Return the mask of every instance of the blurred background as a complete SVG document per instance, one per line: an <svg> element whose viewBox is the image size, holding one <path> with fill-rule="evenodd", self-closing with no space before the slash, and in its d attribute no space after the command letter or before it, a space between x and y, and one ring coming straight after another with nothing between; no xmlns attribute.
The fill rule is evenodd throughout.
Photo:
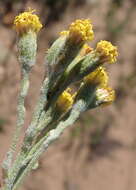
<svg viewBox="0 0 136 190"><path fill-rule="evenodd" d="M29 123L33 109L39 93L39 88L43 78L44 72L43 61L47 50L52 43L58 36L59 32L67 28L68 25L77 18L88 18L92 20L95 34L95 40L89 44L94 47L99 40L108 40L118 46L119 52L118 63L107 67L109 73L111 86L116 90L116 101L109 107L98 108L89 112L83 114L73 127L66 131L56 143L50 147L46 153L41 157L38 169L34 170L20 189L21 190L84 190L88 189L93 190L136 190L136 95L136 21L136 0L21 0L0 0L0 162L2 161L11 141L12 136L16 119L16 105L20 79L20 71L17 59L16 35L13 29L13 21L15 16L20 12L25 10L29 7L36 9L41 19L44 26L39 35L38 46L37 65L33 68L33 72L31 76L31 85L28 96L26 101L27 115L25 127Z"/></svg>

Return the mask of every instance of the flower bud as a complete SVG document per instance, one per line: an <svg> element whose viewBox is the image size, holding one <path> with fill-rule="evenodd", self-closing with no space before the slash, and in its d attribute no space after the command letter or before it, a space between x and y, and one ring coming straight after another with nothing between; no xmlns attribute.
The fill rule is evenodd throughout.
<svg viewBox="0 0 136 190"><path fill-rule="evenodd" d="M73 96L69 91L71 90L69 88L65 90L58 98L56 103L57 109L58 109L62 112L60 113L63 113L67 111L72 107L74 100Z"/></svg>
<svg viewBox="0 0 136 190"><path fill-rule="evenodd" d="M96 105L110 105L115 99L115 92L112 88L108 87L104 87L106 88L100 88L96 89Z"/></svg>
<svg viewBox="0 0 136 190"><path fill-rule="evenodd" d="M61 37L56 40L48 51L47 58L47 62L49 70L49 73L53 73L51 74L55 76L54 77L55 81L57 77L60 76L60 75L78 55L86 42L92 40L94 35L93 34L92 25L90 20L86 19L87 20L77 20L70 25L68 31L64 31L60 33Z"/></svg>
<svg viewBox="0 0 136 190"><path fill-rule="evenodd" d="M63 35L67 35L69 38L69 39L71 42L76 44L84 42L82 43L84 43L88 41L89 41L93 40L94 36L94 33L93 33L91 21L89 19L85 19L79 20L79 19L77 20L70 25L68 31L64 31L59 34Z"/></svg>
<svg viewBox="0 0 136 190"><path fill-rule="evenodd" d="M81 85L80 89L79 89L75 98L75 101L82 100L86 103L86 110L94 108L100 105L107 105L111 104L114 100L115 98L115 94L114 90L113 90L109 87L108 86L108 77L107 73L103 67L98 67L96 70L85 77L84 76L83 82Z"/></svg>
<svg viewBox="0 0 136 190"><path fill-rule="evenodd" d="M93 51L93 47L92 49L86 42L83 46L83 47L80 52L79 55L81 57L82 57Z"/></svg>
<svg viewBox="0 0 136 190"><path fill-rule="evenodd" d="M37 34L42 27L42 25L39 20L39 18L37 15L33 14L34 10L29 10L29 11L22 13L15 17L14 24L14 26L16 30L19 35L18 45L19 53L19 60L21 64L21 66L26 67L29 69L35 64L37 47Z"/></svg>
<svg viewBox="0 0 136 190"><path fill-rule="evenodd" d="M100 66L101 67L99 67L94 71L92 72L88 75L84 77L83 81L86 83L90 83L91 86L91 84L96 85L103 86L107 86L109 77L108 76L107 71L106 73L105 68Z"/></svg>

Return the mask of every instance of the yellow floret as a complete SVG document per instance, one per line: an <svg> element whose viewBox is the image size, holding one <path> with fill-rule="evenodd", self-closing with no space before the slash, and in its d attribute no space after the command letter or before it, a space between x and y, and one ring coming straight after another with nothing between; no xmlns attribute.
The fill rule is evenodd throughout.
<svg viewBox="0 0 136 190"><path fill-rule="evenodd" d="M61 111L65 112L69 109L70 109L72 105L74 100L73 96L69 93L69 89L68 89L64 91L59 97L57 101L57 106Z"/></svg>
<svg viewBox="0 0 136 190"><path fill-rule="evenodd" d="M86 20L77 20L70 25L69 29L70 35L79 35L83 41L89 41L93 39L94 37L94 33L93 33L91 21L88 19L84 19Z"/></svg>
<svg viewBox="0 0 136 190"><path fill-rule="evenodd" d="M33 31L37 33L42 27L42 25L40 21L38 16L32 13L36 10L29 10L26 12L24 12L15 17L14 23L16 31L20 34L22 34L29 31L29 30Z"/></svg>
<svg viewBox="0 0 136 190"><path fill-rule="evenodd" d="M67 30L60 32L60 36L61 34L62 36L65 35L69 35L69 31Z"/></svg>
<svg viewBox="0 0 136 190"><path fill-rule="evenodd" d="M89 19L85 19L83 20L76 20L75 22L71 23L70 27L69 25L69 29L68 31L64 31L59 34L64 35L69 35L69 37L73 40L77 42L84 41L84 42L93 40L94 36L94 33L93 33L91 21Z"/></svg>
<svg viewBox="0 0 136 190"><path fill-rule="evenodd" d="M112 63L116 62L116 58L118 55L117 47L112 45L110 42L106 41L102 41L98 42L96 49L97 52L100 53L100 54L104 59L110 63Z"/></svg>
<svg viewBox="0 0 136 190"><path fill-rule="evenodd" d="M91 52L93 51L93 47L92 49L86 42L83 46L82 50L81 48L80 56L82 56L86 55Z"/></svg>
<svg viewBox="0 0 136 190"><path fill-rule="evenodd" d="M112 88L108 87L104 87L106 88L98 88L96 92L96 96L97 100L102 104L100 105L108 105L112 103L115 99L115 92Z"/></svg>
<svg viewBox="0 0 136 190"><path fill-rule="evenodd" d="M104 67L99 67L93 72L92 72L84 78L84 82L93 83L91 84L102 86L102 87L107 86L109 77L108 76L107 72L106 72Z"/></svg>

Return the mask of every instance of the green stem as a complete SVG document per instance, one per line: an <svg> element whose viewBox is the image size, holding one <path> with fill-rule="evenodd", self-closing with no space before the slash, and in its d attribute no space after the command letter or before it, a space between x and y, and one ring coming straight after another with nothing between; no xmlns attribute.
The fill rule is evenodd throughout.
<svg viewBox="0 0 136 190"><path fill-rule="evenodd" d="M18 173L18 172L22 166L22 163L23 161L26 157L28 153L31 148L33 140L33 135L34 137L35 132L34 132L41 113L44 107L44 103L46 102L46 94L48 83L48 79L47 77L44 81L43 85L41 89L41 94L37 105L34 112L33 116L32 121L28 129L29 135L27 133L24 140L24 144L23 144L21 152L19 153L11 169L10 169L8 177L10 181L10 184L13 184L14 181Z"/></svg>
<svg viewBox="0 0 136 190"><path fill-rule="evenodd" d="M17 116L17 120L15 133L13 138L11 146L7 154L7 158L5 159L3 163L3 167L6 172L6 174L9 170L10 169L13 158L13 156L16 150L17 145L22 128L24 124L25 118L25 109L24 104L25 98L27 94L29 86L29 70L27 69L22 68L22 77L20 90L20 94L18 98Z"/></svg>
<svg viewBox="0 0 136 190"><path fill-rule="evenodd" d="M25 140L24 145L28 140L29 142L29 139L33 137L33 132L34 134L35 129L37 126L37 124L40 119L41 113L43 112L45 104L46 104L47 100L47 94L49 83L49 78L46 78L44 81L40 91L41 91L40 97L37 104L34 112L33 115L31 123L26 132Z"/></svg>
<svg viewBox="0 0 136 190"><path fill-rule="evenodd" d="M17 179L15 184L14 185L12 190L16 190L17 188L31 170L34 165L37 161L42 153L45 152L45 151L51 143L55 141L63 132L65 129L66 128L74 123L77 119L84 108L84 107L80 101L74 106L74 107L71 112L68 118L68 119L65 120L60 122L57 127L49 132L48 135L44 136L40 141L39 143L38 141L38 147L36 144L36 148L34 148L31 152L32 156L31 154L30 156L29 154L28 159L32 158L31 159L26 166L26 167L22 173L21 171L21 174L19 178ZM36 151L33 155L32 152L36 150Z"/></svg>

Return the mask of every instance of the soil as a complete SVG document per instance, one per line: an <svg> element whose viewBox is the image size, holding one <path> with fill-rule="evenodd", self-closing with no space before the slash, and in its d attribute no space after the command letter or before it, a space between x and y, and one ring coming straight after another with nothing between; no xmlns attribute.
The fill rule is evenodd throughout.
<svg viewBox="0 0 136 190"><path fill-rule="evenodd" d="M119 50L119 54L118 63L108 66L111 86L117 90L117 99L111 106L97 109L84 114L78 122L71 128L66 131L57 142L52 145L44 155L40 159L38 169L33 171L19 190L54 190L83 190L87 189L100 190L135 190L136 188L136 125L136 118L135 114L136 108L136 71L135 67L136 57L135 51L136 47L136 27L135 23L136 13L136 6L135 1L125 0L120 7L116 8L116 14L111 13L111 20L107 16L115 8L115 4L111 5L111 0L92 0L79 4L70 3L58 21L51 20L43 30L39 36L38 47L37 65L33 69L31 77L31 85L26 102L27 116L24 128L22 132L22 137L30 121L35 102L39 93L39 89L44 73L44 67L43 62L45 54L45 50L49 47L53 40L57 38L59 32L65 29L69 23L78 18L90 18L93 22L95 34L95 40L90 44L93 48L100 39L108 39L118 46ZM19 90L20 74L20 70L17 58L17 49L15 41L16 39L15 33L10 25L12 21L8 17L1 21L0 26L0 163L1 163L9 147L12 137L16 120L16 112L17 98ZM27 1L25 7L32 7L37 9L39 13L43 11L41 2ZM42 19L45 23L47 17L42 14ZM115 27L120 23L124 23L119 27ZM17 11L15 11L10 15L14 16ZM47 8L47 15L50 9ZM75 132L75 128L80 129ZM17 6L18 10L21 5ZM106 25L109 20L110 24Z"/></svg>

